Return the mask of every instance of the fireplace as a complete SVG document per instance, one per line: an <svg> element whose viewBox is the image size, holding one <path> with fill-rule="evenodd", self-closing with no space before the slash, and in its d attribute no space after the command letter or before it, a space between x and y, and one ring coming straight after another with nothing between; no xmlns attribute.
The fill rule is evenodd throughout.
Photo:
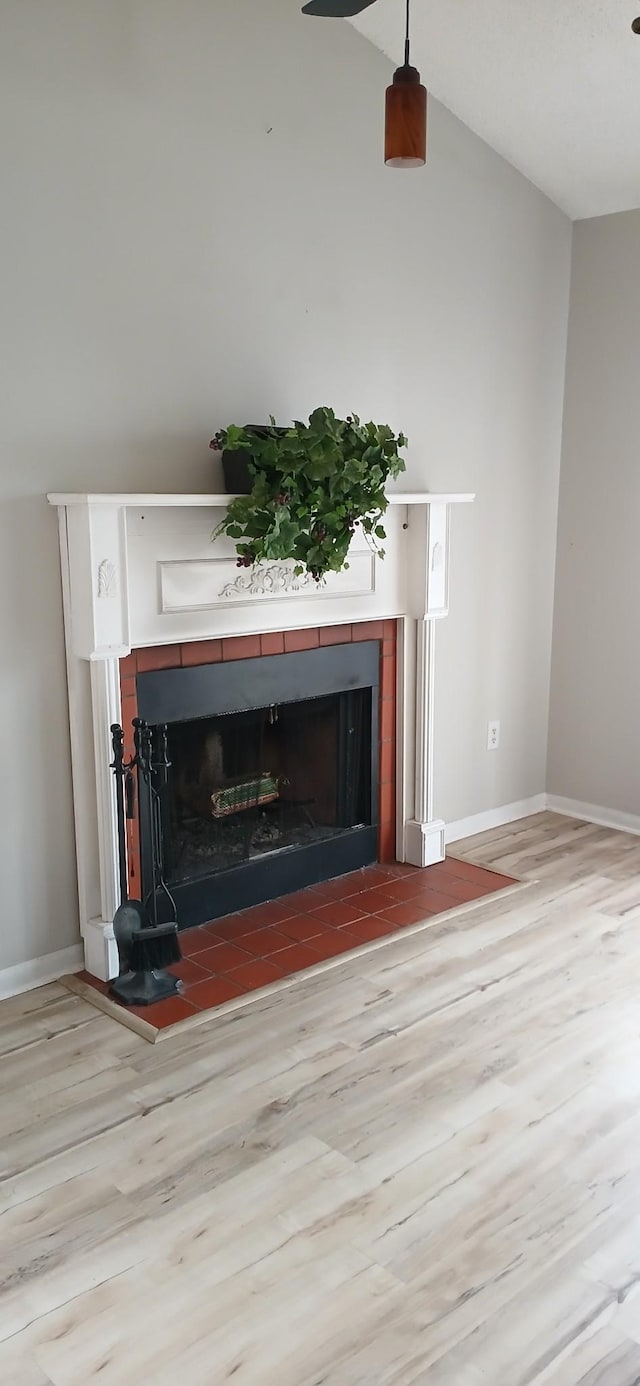
<svg viewBox="0 0 640 1386"><path fill-rule="evenodd" d="M135 682L137 713L155 730L166 728L170 768L159 780L164 876L176 904L180 928L189 927L369 864L378 859L379 779L379 707L383 622L373 640L346 642L320 646L303 651L138 672ZM152 870L150 825L144 796L140 804L140 866L143 897L151 888Z"/></svg>
<svg viewBox="0 0 640 1386"><path fill-rule="evenodd" d="M233 906L253 898L261 873L274 872L272 882L260 884L260 898L316 879L314 872L339 874L351 866L356 843L360 861L399 859L423 867L445 857L445 824L434 811L434 675L437 625L449 612L450 515L473 495L435 495L419 492L390 494L384 560L357 531L349 552L349 566L318 585L284 561L238 573L234 543L225 535L212 539L229 499L223 495L50 495L58 513L65 623L79 903L86 969L106 982L119 972L112 920L120 898L117 820L111 759L111 724L121 722L126 731L139 712L155 725L167 724L172 765L163 811L172 885L181 896L182 921L228 908L223 892L234 875ZM263 676L295 654L313 651L319 668L331 646L349 647L376 644L379 670L339 685L290 688L262 685ZM245 661L234 700L222 707L215 701L179 712L170 702L154 708L145 701L154 689L180 687L185 670L202 671L195 679L212 680L210 665L230 665ZM132 894L141 895L141 870L148 870L143 819L142 857L136 831L130 832L127 857ZM206 803L207 824L198 820L196 777ZM250 660L262 658L260 678L248 677ZM319 862L330 845L333 863ZM216 690L226 682L218 667Z"/></svg>

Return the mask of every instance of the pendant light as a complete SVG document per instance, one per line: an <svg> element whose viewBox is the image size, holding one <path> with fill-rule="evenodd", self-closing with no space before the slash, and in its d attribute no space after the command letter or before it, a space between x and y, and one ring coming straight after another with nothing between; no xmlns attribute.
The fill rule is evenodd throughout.
<svg viewBox="0 0 640 1386"><path fill-rule="evenodd" d="M406 0L406 28L404 64L395 71L392 84L386 90L385 136L385 164L392 167L407 168L420 166L426 164L427 112L427 92L421 81L419 71L410 65L410 0Z"/></svg>

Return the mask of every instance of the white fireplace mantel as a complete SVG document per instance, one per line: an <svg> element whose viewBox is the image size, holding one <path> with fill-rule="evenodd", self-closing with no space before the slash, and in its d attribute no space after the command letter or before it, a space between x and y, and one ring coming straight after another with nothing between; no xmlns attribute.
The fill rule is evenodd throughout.
<svg viewBox="0 0 640 1386"><path fill-rule="evenodd" d="M474 501L473 494L390 493L384 559L373 552L362 535L356 535L349 554L349 568L319 584L295 575L292 564L278 563L238 570L234 543L225 536L210 540L232 498L228 495L54 494L47 498L58 509L66 639L80 916L87 969L104 980L117 975L118 965L112 922L119 899L117 840L110 727L121 720L119 660L136 648L396 617L399 621L397 710L396 837L398 858L424 867L444 857L445 824L433 817L433 746L435 627L448 612L450 515L453 505Z"/></svg>

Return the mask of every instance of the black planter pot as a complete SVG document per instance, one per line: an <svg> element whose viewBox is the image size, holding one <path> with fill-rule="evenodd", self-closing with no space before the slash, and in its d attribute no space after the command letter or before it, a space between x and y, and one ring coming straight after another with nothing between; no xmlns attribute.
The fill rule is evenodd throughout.
<svg viewBox="0 0 640 1386"><path fill-rule="evenodd" d="M229 450L222 450L222 465L225 489L228 494L246 495L251 493L253 478L249 468L250 454L246 449Z"/></svg>
<svg viewBox="0 0 640 1386"><path fill-rule="evenodd" d="M253 475L249 466L252 456L250 449L222 450L222 463L224 482L227 493L243 495L250 494L253 484ZM270 425L246 425L247 432L263 437L271 433L282 434L286 432L286 428L274 427Z"/></svg>

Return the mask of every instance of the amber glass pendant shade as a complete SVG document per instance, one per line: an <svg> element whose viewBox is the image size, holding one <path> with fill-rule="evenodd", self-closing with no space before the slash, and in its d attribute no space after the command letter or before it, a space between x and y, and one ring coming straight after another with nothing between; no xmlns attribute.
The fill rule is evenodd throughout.
<svg viewBox="0 0 640 1386"><path fill-rule="evenodd" d="M385 122L385 163L392 167L416 167L426 164L427 136L427 90L421 83L419 71L408 63L394 72L392 85L387 88Z"/></svg>
<svg viewBox="0 0 640 1386"><path fill-rule="evenodd" d="M392 84L386 92L385 135L385 162L386 166L410 168L426 164L427 128L427 90L421 83L419 71L410 63L410 0L406 0L406 26L403 65L395 71Z"/></svg>

